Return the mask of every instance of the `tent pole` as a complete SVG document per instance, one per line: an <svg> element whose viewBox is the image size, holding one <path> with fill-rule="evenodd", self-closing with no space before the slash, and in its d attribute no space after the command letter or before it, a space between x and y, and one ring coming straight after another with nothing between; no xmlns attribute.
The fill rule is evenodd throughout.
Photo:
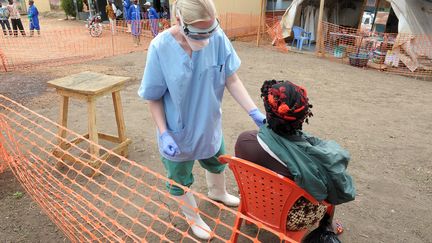
<svg viewBox="0 0 432 243"><path fill-rule="evenodd" d="M361 30L362 18L364 14L364 11L366 6L367 0L364 0L361 8L358 24L358 29Z"/></svg>
<svg viewBox="0 0 432 243"><path fill-rule="evenodd" d="M320 5L318 22L317 37L316 55L320 57L322 57L324 53L321 52L321 48L323 43L322 28L323 10L324 10L325 0L320 0Z"/></svg>
<svg viewBox="0 0 432 243"><path fill-rule="evenodd" d="M256 46L259 46L260 42L261 30L263 15L264 7L265 0L261 0L260 12L259 21L258 27L257 34Z"/></svg>
<svg viewBox="0 0 432 243"><path fill-rule="evenodd" d="M380 5L380 0L377 0L376 2L374 16L372 23L372 27L371 31L374 31L374 27L376 27L375 24L376 16L377 18L378 9Z"/></svg>

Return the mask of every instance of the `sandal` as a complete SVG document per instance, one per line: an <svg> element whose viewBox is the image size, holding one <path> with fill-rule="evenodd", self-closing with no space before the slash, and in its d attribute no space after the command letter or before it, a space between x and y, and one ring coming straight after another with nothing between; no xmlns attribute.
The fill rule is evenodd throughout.
<svg viewBox="0 0 432 243"><path fill-rule="evenodd" d="M336 220L333 225L334 230L336 235L338 235L342 234L344 230L343 225L339 222L341 221Z"/></svg>

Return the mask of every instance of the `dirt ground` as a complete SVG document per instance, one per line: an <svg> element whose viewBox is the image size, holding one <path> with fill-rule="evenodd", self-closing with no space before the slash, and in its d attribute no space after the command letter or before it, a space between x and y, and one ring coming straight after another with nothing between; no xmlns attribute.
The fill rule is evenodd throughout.
<svg viewBox="0 0 432 243"><path fill-rule="evenodd" d="M267 79L290 80L307 88L313 108L314 117L304 129L322 138L335 140L350 151L352 158L348 170L354 178L357 188L357 196L355 201L338 206L335 214L345 227L345 231L340 238L343 242L432 242L432 146L432 126L431 97L432 82L423 81L356 68L307 55L292 53L284 54L268 48L257 48L252 43L232 42L243 63L238 72L247 89L259 107L263 110L259 97L259 91L262 81ZM0 93L15 99L48 118L57 120L59 114L58 95L45 85L48 80L87 70L110 74L130 76L134 78L122 93L122 98L128 136L132 139L129 158L164 174L163 166L160 161L154 136L155 128L146 105L136 94L144 69L146 53L139 52L80 64L21 72L0 73ZM15 192L24 192L9 170L0 175L0 242L59 242L68 241L65 237L25 192L22 197ZM223 129L228 154L232 154L237 136L244 130L256 129L253 122L227 92L223 102ZM98 125L103 131L115 132L110 96L98 99ZM72 100L70 111L70 129L83 133L86 128L86 108L82 103ZM206 194L204 170L197 165L194 169L196 175L195 190ZM229 191L236 192L236 183L229 171Z"/></svg>

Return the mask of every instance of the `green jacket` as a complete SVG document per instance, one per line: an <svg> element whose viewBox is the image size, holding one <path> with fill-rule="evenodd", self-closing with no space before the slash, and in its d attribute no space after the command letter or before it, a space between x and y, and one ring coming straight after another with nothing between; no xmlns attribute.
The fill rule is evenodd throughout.
<svg viewBox="0 0 432 243"><path fill-rule="evenodd" d="M291 173L297 185L304 189L319 201L325 200L335 205L354 200L355 196L355 186L352 178L346 171L350 157L349 153L334 141L325 141L301 131L287 138L281 137L266 126L262 126L258 134L259 144L263 143L277 156L278 160L284 163Z"/></svg>

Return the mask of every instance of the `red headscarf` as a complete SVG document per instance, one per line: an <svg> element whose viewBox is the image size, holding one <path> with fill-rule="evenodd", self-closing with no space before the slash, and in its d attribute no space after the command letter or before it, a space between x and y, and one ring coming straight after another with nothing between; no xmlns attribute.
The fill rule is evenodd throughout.
<svg viewBox="0 0 432 243"><path fill-rule="evenodd" d="M292 134L297 130L301 130L304 121L308 122L308 117L312 116L310 109L312 106L308 101L307 92L305 88L288 81L283 81L269 80L264 82L261 90L267 117L267 122L270 128L277 133L283 135L288 135Z"/></svg>

